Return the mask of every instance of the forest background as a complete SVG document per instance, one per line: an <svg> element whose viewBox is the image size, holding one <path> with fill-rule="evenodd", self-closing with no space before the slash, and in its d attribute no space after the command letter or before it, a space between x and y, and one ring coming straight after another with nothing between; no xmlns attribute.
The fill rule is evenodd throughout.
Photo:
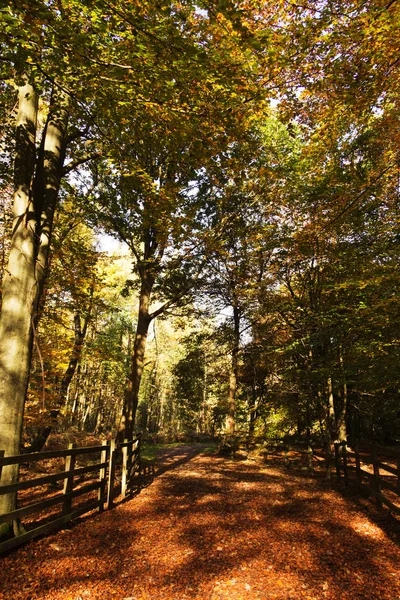
<svg viewBox="0 0 400 600"><path fill-rule="evenodd" d="M0 267L2 280L0 331L0 446L8 455L42 448L51 432L77 430L130 438L135 430L174 439L181 434L197 436L239 432L260 437L291 435L321 438L329 447L334 440L361 439L395 441L400 437L399 384L399 80L400 12L397 0L292 2L259 0L202 2L73 0L14 2L0 10L1 163ZM112 252L105 247L109 235L115 241ZM9 468L8 481L13 482L18 473Z"/></svg>

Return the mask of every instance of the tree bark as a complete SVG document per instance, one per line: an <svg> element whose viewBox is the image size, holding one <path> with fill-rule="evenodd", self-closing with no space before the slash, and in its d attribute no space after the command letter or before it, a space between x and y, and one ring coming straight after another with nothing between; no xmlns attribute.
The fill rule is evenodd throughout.
<svg viewBox="0 0 400 600"><path fill-rule="evenodd" d="M229 382L228 415L226 421L226 432L230 435L234 434L235 430L235 419L236 399L238 376L238 358L240 347L240 314L238 306L233 306L233 322L234 326L233 337L233 342L230 373Z"/></svg>
<svg viewBox="0 0 400 600"><path fill-rule="evenodd" d="M252 392L249 398L249 439L252 440L254 436L255 429L255 425L257 418L258 399L257 390L257 383L256 368L253 369L252 388Z"/></svg>
<svg viewBox="0 0 400 600"><path fill-rule="evenodd" d="M345 376L344 363L342 348L340 350L339 361L342 373L343 382L342 387L341 402L337 412L337 424L338 442L347 442L347 432L346 423L347 415L348 395L347 384Z"/></svg>
<svg viewBox="0 0 400 600"><path fill-rule="evenodd" d="M37 310L41 300L48 272L51 241L54 216L57 204L60 185L63 174L63 166L65 157L67 128L69 116L70 97L67 93L55 87L52 94L49 112L40 147L38 161L34 183L34 195L35 211L37 218L37 232L36 239L37 243L36 256L36 276L38 287ZM34 319L37 321L37 311Z"/></svg>
<svg viewBox="0 0 400 600"><path fill-rule="evenodd" d="M334 398L333 391L332 378L328 376L327 383L327 393L326 416L325 430L326 438L326 445L327 467L326 474L328 481L331 477L331 468L334 456L335 423Z"/></svg>
<svg viewBox="0 0 400 600"><path fill-rule="evenodd" d="M12 237L8 265L4 275L2 287L2 311L0 321L0 449L5 451L5 456L19 454L22 429L24 402L27 388L32 351L33 334L31 321L36 300L37 288L35 276L35 220L32 193L35 159L35 143L38 103L36 91L25 75L19 88L14 175L14 195ZM0 515L16 509L16 494L0 495ZM3 467L2 485L14 484L18 479L18 466ZM11 524L1 524L0 529L0 537L8 532Z"/></svg>
<svg viewBox="0 0 400 600"><path fill-rule="evenodd" d="M52 224L62 172L65 147L65 139L68 116L68 102L64 94L54 92L46 125L44 129L38 159L35 166L36 144L36 125L38 109L38 99L35 87L24 74L19 89L14 174L14 195L13 222L8 266L3 281L3 299L0 323L0 449L5 450L5 456L20 454L24 407L32 357L33 329L47 272ZM16 509L16 493L0 496L0 515ZM2 485L14 483L18 478L18 466L3 468ZM0 528L0 536L9 532L11 524L2 524Z"/></svg>
<svg viewBox="0 0 400 600"><path fill-rule="evenodd" d="M133 353L131 358L130 369L124 400L121 421L118 434L118 440L133 439L136 413L138 404L140 385L144 367L144 360L149 327L152 319L149 312L152 291L154 283L154 278L145 267L141 269L141 284L139 300L139 304L138 319L134 343Z"/></svg>

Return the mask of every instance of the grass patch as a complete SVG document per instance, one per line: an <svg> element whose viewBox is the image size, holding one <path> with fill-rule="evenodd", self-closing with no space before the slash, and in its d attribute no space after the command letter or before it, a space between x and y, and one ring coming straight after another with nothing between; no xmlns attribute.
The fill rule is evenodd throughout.
<svg viewBox="0 0 400 600"><path fill-rule="evenodd" d="M143 443L141 447L141 455L144 459L149 460L154 460L157 456L160 451L170 448L179 447L184 446L189 444L185 443L180 443L174 442L172 443L165 443L153 444Z"/></svg>
<svg viewBox="0 0 400 600"><path fill-rule="evenodd" d="M171 443L163 443L155 444L143 443L141 447L141 455L143 459L148 460L155 460L160 451L167 449L183 447L184 446L196 446L201 452L205 452L210 453L215 451L217 447L217 444L212 442L196 443L195 444L188 442L175 442Z"/></svg>
<svg viewBox="0 0 400 600"><path fill-rule="evenodd" d="M208 453L214 453L218 448L218 443L216 442L210 442L202 444L201 443L202 449L201 447L201 452Z"/></svg>

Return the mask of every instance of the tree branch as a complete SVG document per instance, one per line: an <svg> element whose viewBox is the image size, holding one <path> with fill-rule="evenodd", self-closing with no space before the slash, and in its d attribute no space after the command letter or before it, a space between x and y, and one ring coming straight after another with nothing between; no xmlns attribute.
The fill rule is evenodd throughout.
<svg viewBox="0 0 400 600"><path fill-rule="evenodd" d="M201 273L206 262L206 260L203 260L198 269L190 285L186 286L186 288L165 303L158 309L149 314L149 320L151 321L167 310L169 308L175 304L189 292L193 284L199 277Z"/></svg>
<svg viewBox="0 0 400 600"><path fill-rule="evenodd" d="M87 155L75 161L72 161L66 165L63 169L63 176L67 175L69 173L78 167L90 161L90 160L94 160L101 157L101 153L93 153L95 154Z"/></svg>

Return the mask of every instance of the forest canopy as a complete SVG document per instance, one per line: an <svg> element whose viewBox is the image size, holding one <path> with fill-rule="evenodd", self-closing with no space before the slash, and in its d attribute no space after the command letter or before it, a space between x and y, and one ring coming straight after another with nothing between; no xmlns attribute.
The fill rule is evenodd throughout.
<svg viewBox="0 0 400 600"><path fill-rule="evenodd" d="M397 0L291 2L262 0L178 2L79 0L14 2L0 9L1 138L0 183L1 205L0 232L1 304L0 331L0 446L8 455L42 448L51 432L73 429L130 438L135 430L166 437L240 434L252 437L302 436L331 442L362 438L395 441L400 439L399 382L400 305L399 300L399 79L400 12ZM17 476L10 467L9 482Z"/></svg>

